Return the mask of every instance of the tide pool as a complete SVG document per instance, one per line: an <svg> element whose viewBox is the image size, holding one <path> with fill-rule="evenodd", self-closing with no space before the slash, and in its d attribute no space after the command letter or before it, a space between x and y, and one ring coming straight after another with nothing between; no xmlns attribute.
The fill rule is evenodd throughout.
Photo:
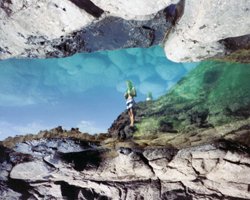
<svg viewBox="0 0 250 200"><path fill-rule="evenodd" d="M113 51L105 51L88 54L77 54L71 57L64 58L42 59L13 59L0 61L0 140L18 134L36 133L41 130L53 128L60 125L67 129L74 127L79 127L82 132L97 133L102 132L106 132L113 121L125 108L125 100L123 95L126 89L126 80L131 80L137 90L137 94L136 101L144 101L148 93L152 92L153 98L156 99L162 95L166 94L169 89L191 70L196 67L198 63L189 63L183 64L170 62L165 56L163 49L159 46L146 49L138 48Z"/></svg>

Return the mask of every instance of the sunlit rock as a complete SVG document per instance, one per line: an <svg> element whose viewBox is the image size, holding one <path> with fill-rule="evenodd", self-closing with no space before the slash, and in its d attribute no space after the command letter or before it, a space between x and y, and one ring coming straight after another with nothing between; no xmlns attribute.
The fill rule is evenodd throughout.
<svg viewBox="0 0 250 200"><path fill-rule="evenodd" d="M44 179L44 177L49 175L49 171L47 166L42 162L37 161L35 162L30 162L24 163L17 165L12 169L11 174L10 173L11 178L16 179L34 180L40 180Z"/></svg>
<svg viewBox="0 0 250 200"><path fill-rule="evenodd" d="M108 2L104 0L93 0L94 3L102 8L109 13L114 16L118 16L128 20L131 19L137 19L141 20L143 19L152 17L152 14L154 14L163 9L171 3L176 3L179 1L177 0L170 0L166 1L160 0L156 2L147 0L143 0L125 1L127 2L120 0L109 0Z"/></svg>
<svg viewBox="0 0 250 200"><path fill-rule="evenodd" d="M165 44L165 50L167 57L171 60L178 62L182 62L197 61L220 55L224 56L227 47L219 41L228 38L236 37L250 34L250 20L249 22L250 14L250 2L247 0L233 1L235 0L221 1L199 1L187 0L185 3L184 12L178 23L176 25L170 32L167 37Z"/></svg>
<svg viewBox="0 0 250 200"><path fill-rule="evenodd" d="M249 16L249 0L243 0L237 1L230 0L225 2L217 1L192 1L177 0L159 1L155 2L142 0L129 1L125 1L108 0L110 1L98 0L88 1L66 0L60 1L58 0L38 2L36 0L28 1L12 1L2 0L0 10L0 27L2 31L0 34L0 59L4 59L12 57L62 57L71 55L80 52L89 52L101 50L107 50L134 47L147 47L164 43L166 55L170 59L177 62L197 61L213 57L222 57L239 49L247 49L249 44ZM250 60L242 57L242 61L247 62Z"/></svg>
<svg viewBox="0 0 250 200"><path fill-rule="evenodd" d="M169 26L165 19L163 10L169 3L175 1L159 1L156 3L141 0L124 2L122 1L109 1L111 2L97 0L93 2L89 1L65 0L61 1L57 0L48 0L40 2L35 0L29 1L10 1L4 0L0 2L0 29L3 30L0 34L0 59L4 59L12 57L62 57L71 55L80 52L88 52L102 50L135 47L148 47L154 44L159 44L162 40L166 30Z"/></svg>
<svg viewBox="0 0 250 200"><path fill-rule="evenodd" d="M17 143L14 149L10 150L2 148L0 154L7 154L5 158L1 157L0 167L13 166L7 172L10 177L1 181L0 194L4 197L9 197L18 198L22 196L39 199L50 198L63 199L88 198L125 199L127 197L132 200L140 198L161 200L162 199L180 198L185 199L213 199L238 198L249 199L248 183L249 165L244 163L250 163L249 148L236 143L224 140L187 148L177 149L169 147L132 148L122 147L118 149L109 148L102 146L95 142L90 146L87 141L78 142L79 140L66 138L64 139L57 138L52 139L42 139L38 140L26 141L25 144L30 146L30 150L24 154L20 152L24 146L24 142ZM24 159L20 161L20 157L26 158L28 155L36 160L27 162ZM19 163L15 163L5 160L9 156ZM72 147L82 147L82 151L73 151ZM234 162L236 157L241 158L241 162ZM60 151L55 147L62 147L65 151ZM206 163L213 164L213 167L207 167ZM68 146L70 151L66 151ZM35 144L37 148L33 148Z"/></svg>
<svg viewBox="0 0 250 200"><path fill-rule="evenodd" d="M1 13L0 17L1 21L0 26L1 32L0 37L1 49L0 58L3 59L9 57L25 55L25 57L34 50L36 50L38 55L45 57L43 46L46 40L51 40L56 39L80 29L93 21L94 17L90 15L85 11L80 9L75 5L69 1L62 1L58 0L52 1L5 1L5 0L0 3L4 5L0 9ZM51 46L46 46L48 51L54 47Z"/></svg>

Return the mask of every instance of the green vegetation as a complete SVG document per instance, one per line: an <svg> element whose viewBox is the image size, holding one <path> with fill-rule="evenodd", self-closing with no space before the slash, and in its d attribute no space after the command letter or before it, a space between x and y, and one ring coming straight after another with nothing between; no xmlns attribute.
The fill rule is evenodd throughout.
<svg viewBox="0 0 250 200"><path fill-rule="evenodd" d="M136 97L137 96L135 87L133 85L132 81L128 80L126 81L127 87L127 89L125 95L126 100L128 97L129 96Z"/></svg>
<svg viewBox="0 0 250 200"><path fill-rule="evenodd" d="M151 135L156 134L159 128L159 120L156 118L150 117L146 119L143 119L140 123L136 125L136 128L139 130L137 131L135 136Z"/></svg>
<svg viewBox="0 0 250 200"><path fill-rule="evenodd" d="M185 77L177 84L167 94L156 100L142 102L137 104L135 121L136 131L133 135L133 139L123 140L118 140L115 138L110 138L109 134L90 135L82 133L77 129L73 129L69 131L64 130L60 127L47 131L43 131L36 135L18 136L14 138L8 138L1 144L7 147L13 147L16 143L45 138L66 138L70 137L75 139L99 143L104 147L112 149L103 155L108 158L112 158L117 155L116 149L120 147L141 148L164 146L179 148L196 145L222 138L234 140L246 145L250 145L250 141L249 137L250 131L250 64L245 64L218 62L211 61L202 63ZM123 117L127 117L126 112Z"/></svg>
<svg viewBox="0 0 250 200"><path fill-rule="evenodd" d="M178 133L187 133L191 132L192 134L219 127L236 123L239 121L243 124L250 116L250 64L229 63L221 62L214 62L210 61L201 63L197 68L192 71L165 95L153 102L147 107L145 102L139 105L137 118L139 119L136 124L137 130L134 137L140 137L165 133L165 134L169 133L173 134Z"/></svg>

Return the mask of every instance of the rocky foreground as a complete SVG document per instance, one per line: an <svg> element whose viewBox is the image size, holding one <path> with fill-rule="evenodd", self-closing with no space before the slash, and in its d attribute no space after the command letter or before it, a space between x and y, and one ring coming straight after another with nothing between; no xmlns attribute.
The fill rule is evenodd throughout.
<svg viewBox="0 0 250 200"><path fill-rule="evenodd" d="M127 147L126 143L121 143L115 147L111 148L104 145L105 142L91 142L70 138L44 138L42 139L32 140L16 143L13 148L8 148L4 147L5 143L0 146L0 199L73 199L106 199L125 200L146 199L151 200L164 199L168 200L187 199L209 199L213 200L220 199L250 199L250 193L249 189L250 179L250 148L237 143L224 140L220 140L210 143L192 147L180 149L168 147Z"/></svg>

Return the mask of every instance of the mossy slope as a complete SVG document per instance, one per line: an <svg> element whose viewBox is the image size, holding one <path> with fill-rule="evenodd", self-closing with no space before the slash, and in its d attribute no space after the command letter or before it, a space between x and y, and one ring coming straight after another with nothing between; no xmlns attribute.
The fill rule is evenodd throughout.
<svg viewBox="0 0 250 200"><path fill-rule="evenodd" d="M194 124L201 127L214 126L222 125L228 122L243 119L250 116L250 64L241 64L217 62L205 62L200 65L184 78L166 95L162 97L152 105L152 110L157 110L161 112L174 123L179 125L174 128L181 129L188 129L187 125ZM174 117L170 115L175 113Z"/></svg>
<svg viewBox="0 0 250 200"><path fill-rule="evenodd" d="M165 135L169 140L173 140L173 135L185 134L188 137L206 131L213 137L216 135L210 134L211 130L216 134L221 134L225 135L245 125L249 124L250 110L250 64L245 64L218 62L209 61L202 63L185 77L169 91L170 92L157 100L152 102L144 102L138 103L136 110L136 131L133 138L146 138L159 139L159 135ZM117 121L110 128L111 135L116 125ZM126 113L125 112L118 118L121 119L123 115L125 120ZM214 130L220 130L219 132Z"/></svg>

